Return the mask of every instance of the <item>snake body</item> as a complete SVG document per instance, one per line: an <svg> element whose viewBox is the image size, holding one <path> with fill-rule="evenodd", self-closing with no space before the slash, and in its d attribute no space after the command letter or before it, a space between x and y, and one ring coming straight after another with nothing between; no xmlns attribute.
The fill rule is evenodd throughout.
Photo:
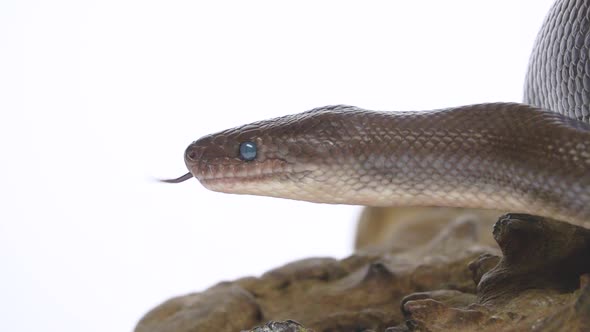
<svg viewBox="0 0 590 332"><path fill-rule="evenodd" d="M208 189L230 193L262 195L325 203L355 204L370 206L438 206L486 208L539 215L580 224L590 218L590 1L558 0L548 14L534 46L525 84L524 103L492 103L416 112L378 112L345 105L328 106L301 113L253 123L205 136L189 145L185 153L185 161L190 173L172 182L179 182L194 176ZM245 141L252 150L246 159L242 150Z"/></svg>

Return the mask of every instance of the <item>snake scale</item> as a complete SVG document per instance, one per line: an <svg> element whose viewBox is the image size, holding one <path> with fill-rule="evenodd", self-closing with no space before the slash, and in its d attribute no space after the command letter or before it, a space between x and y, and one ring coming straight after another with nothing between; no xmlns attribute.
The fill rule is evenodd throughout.
<svg viewBox="0 0 590 332"><path fill-rule="evenodd" d="M324 203L355 204L369 206L436 206L486 208L539 215L579 224L590 219L590 0L557 0L547 15L534 45L526 78L523 103L491 103L415 112L380 112L342 105L322 107L301 113L253 123L205 136L190 144L185 153L185 162L190 172L182 177L164 182L181 182L194 176L208 189L228 193L261 195Z"/></svg>

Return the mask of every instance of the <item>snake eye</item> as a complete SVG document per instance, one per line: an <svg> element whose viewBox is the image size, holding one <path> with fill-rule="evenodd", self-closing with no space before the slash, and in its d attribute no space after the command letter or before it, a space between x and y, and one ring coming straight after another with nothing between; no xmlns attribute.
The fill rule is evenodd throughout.
<svg viewBox="0 0 590 332"><path fill-rule="evenodd" d="M239 149L240 156L243 160L247 161L251 161L255 159L257 154L257 147L255 143L250 141L246 141L241 143Z"/></svg>

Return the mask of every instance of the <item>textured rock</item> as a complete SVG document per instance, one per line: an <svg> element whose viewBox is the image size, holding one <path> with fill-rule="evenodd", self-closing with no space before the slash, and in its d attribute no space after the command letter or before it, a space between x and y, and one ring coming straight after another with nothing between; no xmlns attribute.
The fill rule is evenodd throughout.
<svg viewBox="0 0 590 332"><path fill-rule="evenodd" d="M524 330L547 331L590 331L590 276L586 273L590 272L590 230L563 222L522 214L508 214L500 218L494 227L493 234L503 253L502 257L485 254L469 264L474 282L478 284L474 298L458 292L443 292L437 291L408 295L402 302L402 308L409 330L444 331L520 331Z"/></svg>
<svg viewBox="0 0 590 332"><path fill-rule="evenodd" d="M249 277L219 284L201 293L182 296L165 302L147 314L137 325L136 332L261 331L387 331L391 332L412 331L590 331L590 261L590 230L563 222L520 214L511 214L500 217L493 228L489 227L489 212L470 211L465 215L441 213L443 229L437 224L428 241L421 239L412 227L399 227L387 237L391 239L404 239L403 232L410 232L409 238L416 238L416 247L406 241L402 247L376 240L375 245L363 246L354 254L342 260L327 258L313 258L294 262L270 271L259 277ZM487 236L482 237L482 226L490 231L499 246L488 246ZM380 224L390 227L396 220Z"/></svg>
<svg viewBox="0 0 590 332"><path fill-rule="evenodd" d="M394 254L386 250L372 251L360 251L342 260L327 258L315 258L298 261L270 271L258 278L250 277L219 284L203 292L169 300L151 311L138 324L136 332L187 331L211 331L214 325L217 331L246 330L270 320L279 321L293 319L317 331L328 331L369 330L382 331L389 327L403 324L405 318L400 310L401 298L410 293L435 289L452 289L472 293L476 290L469 262L486 253L494 255L500 254L496 249L479 245L478 228L472 218L463 218L450 223L445 229L425 244Z"/></svg>
<svg viewBox="0 0 590 332"><path fill-rule="evenodd" d="M263 326L257 327L248 332L313 332L313 331L304 327L296 321L288 320L284 322L275 322L273 321L269 322Z"/></svg>
<svg viewBox="0 0 590 332"><path fill-rule="evenodd" d="M389 208L385 207L365 207L358 222L355 243L355 250L386 250L390 252L398 252L424 245L428 243L441 231L447 227L448 223L463 219L468 219L472 221L471 225L475 227L473 231L477 232L478 242L484 245L496 246L491 233L492 226L503 212L492 210L434 207L430 208L410 207Z"/></svg>
<svg viewBox="0 0 590 332"><path fill-rule="evenodd" d="M558 221L520 214L509 214L504 216L495 224L493 232L495 238L502 250L503 256L498 265L484 275L478 285L478 292L481 303L496 303L511 300L518 292L530 289L549 289L566 292L575 290L579 285L579 275L590 272L590 230L581 227Z"/></svg>
<svg viewBox="0 0 590 332"><path fill-rule="evenodd" d="M135 332L193 331L240 331L244 326L251 327L261 321L260 309L254 297L248 292L234 284L226 284L213 287L201 293L191 294L171 299L160 305L146 314L136 327Z"/></svg>

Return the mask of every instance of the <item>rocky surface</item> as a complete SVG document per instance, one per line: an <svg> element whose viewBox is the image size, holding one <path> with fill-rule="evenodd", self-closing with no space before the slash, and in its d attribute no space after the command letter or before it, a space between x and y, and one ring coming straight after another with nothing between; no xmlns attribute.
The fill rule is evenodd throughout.
<svg viewBox="0 0 590 332"><path fill-rule="evenodd" d="M356 253L342 260L327 258L312 258L291 263L256 277L248 277L216 285L203 292L170 299L146 314L137 325L135 332L260 331L494 331L590 331L590 260L590 230L562 222L527 215L511 214L498 218L494 212L471 210L462 212L456 209L429 209L425 215L427 222L415 222L410 215L421 216L411 211L367 211L360 223ZM497 220L492 230L493 220Z"/></svg>
<svg viewBox="0 0 590 332"><path fill-rule="evenodd" d="M269 322L263 326L257 327L249 331L252 332L313 332L313 331L304 327L296 321L288 320L284 322L275 322L273 321Z"/></svg>

